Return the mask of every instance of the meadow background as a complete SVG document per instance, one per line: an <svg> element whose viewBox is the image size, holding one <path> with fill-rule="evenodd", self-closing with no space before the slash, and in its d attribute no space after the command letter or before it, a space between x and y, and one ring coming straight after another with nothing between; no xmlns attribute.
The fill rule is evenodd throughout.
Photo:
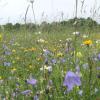
<svg viewBox="0 0 100 100"><path fill-rule="evenodd" d="M49 23L45 21L40 24L28 23L23 24L17 23L13 25L12 23L8 23L0 26L0 100L100 100L100 24L94 20L90 17L86 18L77 18L77 15L75 18L67 20L56 22Z"/></svg>

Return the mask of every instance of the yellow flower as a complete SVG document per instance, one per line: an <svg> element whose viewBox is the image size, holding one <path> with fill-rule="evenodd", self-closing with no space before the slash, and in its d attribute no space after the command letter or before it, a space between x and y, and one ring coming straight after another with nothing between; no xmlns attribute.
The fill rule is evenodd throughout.
<svg viewBox="0 0 100 100"><path fill-rule="evenodd" d="M0 33L0 42L2 39L2 35Z"/></svg>
<svg viewBox="0 0 100 100"><path fill-rule="evenodd" d="M92 44L92 40L86 40L82 43L86 45L91 45Z"/></svg>
<svg viewBox="0 0 100 100"><path fill-rule="evenodd" d="M17 69L16 68L12 68L11 71L13 74Z"/></svg>
<svg viewBox="0 0 100 100"><path fill-rule="evenodd" d="M76 55L77 57L81 58L83 56L81 52L77 52Z"/></svg>
<svg viewBox="0 0 100 100"><path fill-rule="evenodd" d="M14 68L13 67L12 71L16 71L18 69Z"/></svg>
<svg viewBox="0 0 100 100"><path fill-rule="evenodd" d="M2 77L0 75L0 80L2 80Z"/></svg>
<svg viewBox="0 0 100 100"><path fill-rule="evenodd" d="M36 51L36 48L33 47L28 50L30 51Z"/></svg>
<svg viewBox="0 0 100 100"><path fill-rule="evenodd" d="M63 55L63 53L59 52L57 55L57 57L62 57Z"/></svg>
<svg viewBox="0 0 100 100"><path fill-rule="evenodd" d="M17 51L14 49L11 51L14 53Z"/></svg>
<svg viewBox="0 0 100 100"><path fill-rule="evenodd" d="M32 65L29 65L30 70L32 67Z"/></svg>

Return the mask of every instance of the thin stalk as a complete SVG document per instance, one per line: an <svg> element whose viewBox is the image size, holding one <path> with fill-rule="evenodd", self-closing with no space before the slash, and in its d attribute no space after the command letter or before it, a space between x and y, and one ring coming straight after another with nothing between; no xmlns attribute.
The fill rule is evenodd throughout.
<svg viewBox="0 0 100 100"><path fill-rule="evenodd" d="M76 7L75 18L77 18L77 12L78 4L78 0L76 0Z"/></svg>
<svg viewBox="0 0 100 100"><path fill-rule="evenodd" d="M36 26L36 19L34 10L33 6L33 2L32 5L32 9L34 20Z"/></svg>
<svg viewBox="0 0 100 100"><path fill-rule="evenodd" d="M92 75L92 62L90 57L88 57L89 69L89 98L91 98L91 87L92 83L91 85Z"/></svg>
<svg viewBox="0 0 100 100"><path fill-rule="evenodd" d="M25 17L25 24L26 26L27 15L30 5L29 4L26 10Z"/></svg>
<svg viewBox="0 0 100 100"><path fill-rule="evenodd" d="M75 18L75 33L77 32L77 12L78 4L78 0L76 0L76 5ZM75 35L74 44L74 50L75 48L74 57L74 61L76 67L76 44L77 38L76 33Z"/></svg>

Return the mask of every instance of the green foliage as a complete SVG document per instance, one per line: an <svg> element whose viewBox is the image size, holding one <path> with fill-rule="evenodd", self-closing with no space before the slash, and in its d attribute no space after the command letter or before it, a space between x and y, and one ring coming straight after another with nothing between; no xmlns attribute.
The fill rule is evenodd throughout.
<svg viewBox="0 0 100 100"><path fill-rule="evenodd" d="M92 19L93 18L88 17L87 19L83 18L79 18L75 19L77 18L70 19L66 21L65 20L60 22L55 22L49 23L45 21L40 24L41 25L36 24L36 26L34 23L30 23L24 24L16 23L14 26L12 23L8 23L5 25L4 26L5 31L10 31L14 30L16 31L20 31L20 29L23 30L21 29L26 29L28 31L35 32L39 30L43 32L47 32L48 33L52 32L54 33L58 31L58 32L60 31L73 30L75 29L75 25L76 25L78 30L81 31L85 32L88 31L92 30L93 32L93 30L98 32L100 30L100 26L97 22Z"/></svg>
<svg viewBox="0 0 100 100"><path fill-rule="evenodd" d="M13 27L15 30L19 30L21 25L19 23L15 23L17 24L13 25Z"/></svg>
<svg viewBox="0 0 100 100"><path fill-rule="evenodd" d="M5 30L10 31L14 28L13 27L12 23L6 23L8 24L4 25Z"/></svg>

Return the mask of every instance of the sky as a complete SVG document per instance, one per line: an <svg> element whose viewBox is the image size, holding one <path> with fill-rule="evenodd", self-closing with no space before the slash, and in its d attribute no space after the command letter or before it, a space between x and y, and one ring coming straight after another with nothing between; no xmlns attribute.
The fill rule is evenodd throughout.
<svg viewBox="0 0 100 100"><path fill-rule="evenodd" d="M50 21L54 21L69 20L67 19L71 18L75 17L75 0L34 0L34 4L33 5L35 14L36 22L37 23L39 23L45 21L52 22ZM26 8L27 10L28 5L30 5L30 7L27 14L27 22L35 22L34 19L32 11L31 4L29 1L30 0L0 0L0 24L10 23L14 23L14 24L18 22L20 23L24 23ZM100 4L100 0L85 0L84 3L82 11L81 12L82 2L84 0L78 0L78 17L91 17L98 21L99 23L100 19L100 10L99 8ZM93 12L96 8L97 12L95 16L93 16Z"/></svg>

